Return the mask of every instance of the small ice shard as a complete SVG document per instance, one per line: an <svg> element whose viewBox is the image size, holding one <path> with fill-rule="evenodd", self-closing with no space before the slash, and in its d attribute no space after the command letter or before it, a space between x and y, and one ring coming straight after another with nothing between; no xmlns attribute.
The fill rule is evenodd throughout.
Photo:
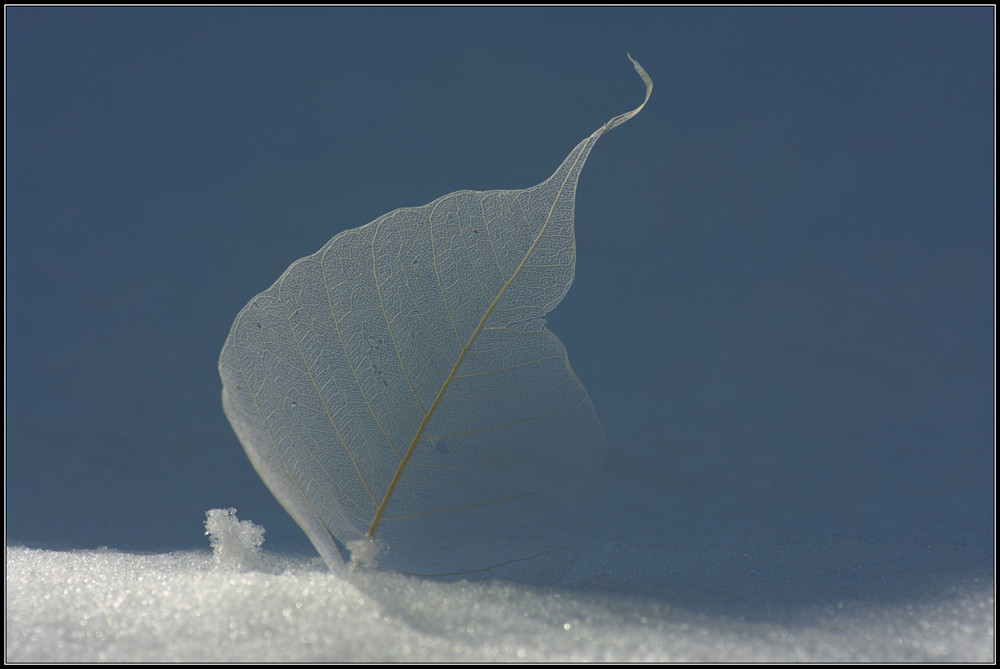
<svg viewBox="0 0 1000 669"><path fill-rule="evenodd" d="M227 571L249 571L263 569L260 547L264 541L265 529L248 521L238 521L235 508L228 509L213 509L206 512L205 528L213 550L213 560L220 569Z"/></svg>

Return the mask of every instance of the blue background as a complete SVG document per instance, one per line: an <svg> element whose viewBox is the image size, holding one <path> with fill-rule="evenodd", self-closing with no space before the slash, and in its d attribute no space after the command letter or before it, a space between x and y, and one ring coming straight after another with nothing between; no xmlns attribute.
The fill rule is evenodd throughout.
<svg viewBox="0 0 1000 669"><path fill-rule="evenodd" d="M897 556L918 577L992 573L994 506L994 8L443 9L439 8L7 8L6 432L7 542L26 546L154 551L208 546L201 527L206 509L230 506L267 528L269 549L308 550L308 542L258 479L221 411L217 358L236 312L291 264L334 236L398 207L421 205L456 189L524 188L545 179L579 140L642 99L642 86L624 55L630 50L657 85L642 114L601 139L582 174L577 200L578 265L575 286L550 318L608 431L601 528L673 536L681 541L748 533L765 539L803 530L829 536L913 537L934 547L933 557Z"/></svg>

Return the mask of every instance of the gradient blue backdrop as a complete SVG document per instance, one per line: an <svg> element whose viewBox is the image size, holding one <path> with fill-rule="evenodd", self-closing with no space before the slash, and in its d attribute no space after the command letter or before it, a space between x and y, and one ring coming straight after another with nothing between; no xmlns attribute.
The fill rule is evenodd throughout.
<svg viewBox="0 0 1000 669"><path fill-rule="evenodd" d="M271 549L306 549L304 537L258 480L221 411L217 356L239 309L297 258L312 253L337 232L456 190L526 187L546 178L578 141L643 97L626 50L645 66L657 86L643 114L601 139L582 176L577 203L577 282L551 318L609 433L601 524L683 538L750 532L766 540L795 531L925 539L936 557L901 556L906 568L928 578L956 572L992 574L994 454L994 8L649 9L41 8L6 8L7 217L6 222L6 541L30 546L154 551L208 546L200 528L207 508L232 506L267 529Z"/></svg>

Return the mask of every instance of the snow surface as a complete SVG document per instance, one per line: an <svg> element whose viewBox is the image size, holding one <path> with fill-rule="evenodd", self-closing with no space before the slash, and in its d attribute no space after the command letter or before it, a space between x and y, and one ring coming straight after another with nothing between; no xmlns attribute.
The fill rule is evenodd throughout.
<svg viewBox="0 0 1000 669"><path fill-rule="evenodd" d="M28 661L576 661L991 661L994 657L994 584L974 578L941 584L924 596L885 604L886 594L905 591L906 579L882 577L893 565L882 564L864 579L825 572L850 565L852 551L873 539L859 536L830 549L830 542L810 533L794 535L781 545L762 545L751 538L667 547L666 537L647 535L595 537L580 563L558 586L536 587L501 581L445 583L380 572L352 573L342 579L330 573L319 559L262 553L258 550L263 528L216 509L208 517L214 555L202 550L142 556L110 550L63 552L7 547L7 661ZM814 560L817 573L805 584L781 566ZM839 597L820 604L815 596L818 584L839 580L844 584ZM892 542L883 548L885 557L921 548Z"/></svg>

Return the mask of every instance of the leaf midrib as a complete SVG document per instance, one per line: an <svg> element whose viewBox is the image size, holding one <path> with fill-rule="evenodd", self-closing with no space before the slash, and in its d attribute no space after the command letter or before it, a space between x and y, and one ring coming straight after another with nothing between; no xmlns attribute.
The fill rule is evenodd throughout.
<svg viewBox="0 0 1000 669"><path fill-rule="evenodd" d="M434 401L422 420L386 491L382 501L378 504L375 514L367 532L369 538L374 536L397 486L420 439L441 400L454 379L459 368L495 307L518 276L533 253L538 243L546 231L552 219L556 205L561 200L567 184L582 156L586 156L589 151L581 151L567 172L552 203L550 210L540 230L518 266L487 309L469 340L463 348L447 378L443 383ZM593 141L592 135L587 141Z"/></svg>

